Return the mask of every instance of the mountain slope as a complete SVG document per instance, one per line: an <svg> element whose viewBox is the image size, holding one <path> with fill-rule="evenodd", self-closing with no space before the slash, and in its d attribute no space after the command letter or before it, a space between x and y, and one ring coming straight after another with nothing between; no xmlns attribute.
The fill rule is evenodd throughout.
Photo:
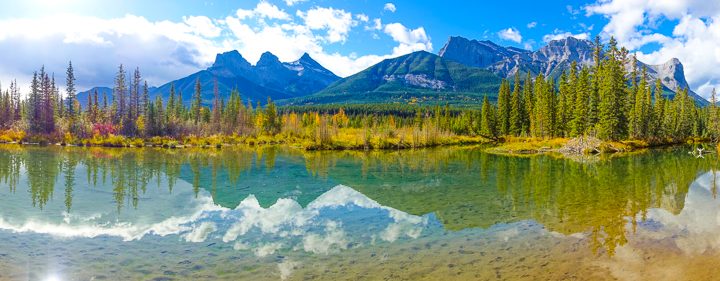
<svg viewBox="0 0 720 281"><path fill-rule="evenodd" d="M306 96L317 92L323 89L340 78L314 60L307 53L294 62L280 62L276 56L268 52L263 54L257 64L253 66L237 51L231 51L217 55L215 61L212 66L187 76L164 84L156 88L150 88L150 94L151 98L161 94L166 102L169 96L171 85L175 87L176 95L182 94L183 101L186 105L190 104L195 88L195 82L199 79L201 86L201 96L204 105L212 105L214 82L217 79L219 92L223 98L227 98L233 89L238 89L245 100L264 103L268 97L277 100ZM87 97L95 88L78 94L80 103L84 106L87 102ZM111 100L112 96L112 89L105 87L95 87L101 90L100 97L104 91Z"/></svg>
<svg viewBox="0 0 720 281"><path fill-rule="evenodd" d="M392 59L387 59L359 73L338 81L316 94L287 102L290 104L325 103L336 103L345 102L349 103L406 102L414 101L431 103L436 102L464 103L480 101L484 95L495 97L501 79L489 71L479 68L466 66L456 62L446 60L436 55L424 51L420 51Z"/></svg>
<svg viewBox="0 0 720 281"><path fill-rule="evenodd" d="M98 102L101 106L103 102L103 96L106 96L109 105L112 101L113 89L108 87L94 87L89 90L77 93L77 99L81 106L84 107L88 104L88 97L93 97L96 90L98 93Z"/></svg>
<svg viewBox="0 0 720 281"><path fill-rule="evenodd" d="M536 51L523 50L512 47L503 47L488 41L471 40L460 37L451 37L440 51L439 56L470 66L485 68L502 77L509 78L513 77L518 73L522 75L529 72L532 76L542 74L547 77L558 78L564 71L569 69L573 60L581 66L592 66L594 43L590 41L569 37L559 40L554 40ZM685 77L682 65L678 59L672 59L663 65L648 65L640 62L639 67L647 66L649 79L654 80L660 78L665 89L665 96L672 98L676 90L689 87ZM691 90L689 94L701 105L707 105L707 101Z"/></svg>
<svg viewBox="0 0 720 281"><path fill-rule="evenodd" d="M217 79L219 91L224 98L234 89L238 89L244 99L264 103L268 97L277 100L304 96L312 94L323 89L340 78L319 64L306 54L296 61L283 63L279 61L276 56L269 52L263 54L257 64L253 66L236 51L216 55L215 63L207 69L203 70L181 79L169 82L159 87L152 95L161 94L166 98L169 94L170 87L174 84L177 92L181 92L185 103L189 104L193 94L196 79L200 79L203 103L208 106L212 103L214 79Z"/></svg>

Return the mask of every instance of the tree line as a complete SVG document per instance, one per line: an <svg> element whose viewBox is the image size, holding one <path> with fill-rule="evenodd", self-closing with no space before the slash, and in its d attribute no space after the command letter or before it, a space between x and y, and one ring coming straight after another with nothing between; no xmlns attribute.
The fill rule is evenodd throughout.
<svg viewBox="0 0 720 281"><path fill-rule="evenodd" d="M548 79L541 74L533 78L529 73L521 84L521 75L516 75L513 83L503 80L499 89L497 104L491 104L486 96L482 104L480 134L490 136L571 137L590 135L605 140L617 140L634 139L663 142L684 140L690 137L710 137L717 139L719 131L717 106L714 89L710 106L702 108L688 95L688 89L673 89L677 92L672 100L663 96L663 86L660 80L648 81L647 68L639 69L636 57L630 57L626 48L618 48L616 40L612 37L606 48L596 37L593 66L579 67L574 61L569 70L562 73L558 80ZM626 71L626 65L630 65L630 71Z"/></svg>

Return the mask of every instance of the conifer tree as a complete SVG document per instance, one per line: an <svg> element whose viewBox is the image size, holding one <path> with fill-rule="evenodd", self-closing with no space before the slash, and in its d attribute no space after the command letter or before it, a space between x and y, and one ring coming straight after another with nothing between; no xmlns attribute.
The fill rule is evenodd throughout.
<svg viewBox="0 0 720 281"><path fill-rule="evenodd" d="M709 132L714 141L716 141L720 135L720 118L718 118L717 102L718 102L715 88L712 89L711 95L710 104L708 108L708 112L709 118L708 117Z"/></svg>
<svg viewBox="0 0 720 281"><path fill-rule="evenodd" d="M116 75L115 80L115 85L113 89L113 104L115 107L115 112L113 116L113 124L120 126L127 113L126 108L126 95L127 91L126 78L126 73L122 64L121 64Z"/></svg>
<svg viewBox="0 0 720 281"><path fill-rule="evenodd" d="M523 127L523 132L528 134L532 134L534 127L535 120L534 119L534 106L535 102L534 87L533 83L532 78L528 71L523 86L523 99L525 103L525 115Z"/></svg>
<svg viewBox="0 0 720 281"><path fill-rule="evenodd" d="M524 101L520 87L520 81L519 74L515 74L514 87L511 99L510 126L510 134L514 136L520 136L523 132L525 121L526 117Z"/></svg>
<svg viewBox="0 0 720 281"><path fill-rule="evenodd" d="M199 78L196 79L195 87L195 91L193 96L192 109L193 119L195 124L199 124L201 117L201 108L202 106L201 101L202 103L201 96L201 84Z"/></svg>
<svg viewBox="0 0 720 281"><path fill-rule="evenodd" d="M510 130L510 104L511 98L509 82L505 79L502 79L498 95L498 104L497 102L498 110L498 133L501 135L507 135Z"/></svg>
<svg viewBox="0 0 720 281"><path fill-rule="evenodd" d="M75 83L76 79L74 74L74 70L71 62L69 62L66 72L66 100L67 104L66 106L67 112L67 116L74 119L76 112L75 104L76 102L76 94Z"/></svg>
<svg viewBox="0 0 720 281"><path fill-rule="evenodd" d="M213 99L211 123L215 131L220 129L221 113L222 107L221 105L219 91L217 79L215 78L213 81Z"/></svg>
<svg viewBox="0 0 720 281"><path fill-rule="evenodd" d="M598 108L598 122L597 127L598 133L598 137L604 140L619 140L625 137L626 129L624 110L625 106L626 94L625 78L623 66L623 52L617 48L617 41L612 37L609 44L609 49L606 54L606 59L601 68L600 75L601 78L599 91L600 101Z"/></svg>
<svg viewBox="0 0 720 281"><path fill-rule="evenodd" d="M573 110L573 118L571 122L571 129L570 136L577 136L585 134L586 130L590 125L589 114L590 94L592 90L589 71L585 66L580 72L580 73L575 84L575 98Z"/></svg>
<svg viewBox="0 0 720 281"><path fill-rule="evenodd" d="M481 116L480 135L485 137L494 138L496 137L495 124L495 119L493 110L493 106L490 103L487 96L485 96L481 107Z"/></svg>

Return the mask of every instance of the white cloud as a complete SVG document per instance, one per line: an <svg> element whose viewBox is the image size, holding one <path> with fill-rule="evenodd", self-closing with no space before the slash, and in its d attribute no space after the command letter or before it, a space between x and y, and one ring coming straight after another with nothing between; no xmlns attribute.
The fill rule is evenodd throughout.
<svg viewBox="0 0 720 281"><path fill-rule="evenodd" d="M276 6L269 3L263 0L258 3L256 7L252 10L247 10L239 9L236 13L240 19L243 19L254 15L262 18L273 19L286 20L290 19L290 15Z"/></svg>
<svg viewBox="0 0 720 281"><path fill-rule="evenodd" d="M130 67L140 66L146 79L152 84L159 84L194 72L214 58L215 54L230 47L215 39L220 33L218 24L205 17L185 17L182 22L159 21L155 22L133 15L110 19L72 15L57 15L40 18L24 18L0 20L0 59L3 63L0 67L0 77L13 76L26 85L32 72L43 64L51 71L62 73L69 59L74 62L79 88L100 85L111 85L114 74L118 65L124 63ZM52 52L48 51L47 46L52 46Z"/></svg>
<svg viewBox="0 0 720 281"><path fill-rule="evenodd" d="M210 18L203 16L190 16L188 17L183 17L183 21L191 28L193 33L207 38L212 38L217 37L222 33L222 29L215 24Z"/></svg>
<svg viewBox="0 0 720 281"><path fill-rule="evenodd" d="M537 26L537 22L533 21L534 22L531 22L527 24L527 28L531 29L536 27Z"/></svg>
<svg viewBox="0 0 720 281"><path fill-rule="evenodd" d="M347 35L350 30L355 24L352 18L352 14L343 10L316 7L306 12L298 11L297 15L304 20L306 27L312 30L327 30L327 35L325 38L329 43L344 42L347 40Z"/></svg>
<svg viewBox="0 0 720 281"><path fill-rule="evenodd" d="M590 37L589 33L582 33L574 34L570 32L564 32L557 30L552 33L553 34L548 34L543 36L543 41L547 43L548 42L555 40L559 40L564 39L569 37L573 37L577 39L586 40L588 40Z"/></svg>
<svg viewBox="0 0 720 281"><path fill-rule="evenodd" d="M215 223L211 222L203 222L196 227L190 232L184 235L183 236L186 241L196 243L204 242L211 233L217 231L217 227Z"/></svg>
<svg viewBox="0 0 720 281"><path fill-rule="evenodd" d="M385 25L384 32L392 37L394 41L395 41L401 44L393 49L393 55L402 55L421 50L430 51L432 50L432 44L430 38L426 33L424 28L420 27L412 30L399 23L393 23Z"/></svg>
<svg viewBox="0 0 720 281"><path fill-rule="evenodd" d="M499 32L498 31L498 36L502 39L512 41L518 43L522 42L522 36L520 32L520 31L515 28L506 28L508 29L504 29Z"/></svg>
<svg viewBox="0 0 720 281"><path fill-rule="evenodd" d="M384 59L419 50L432 50L432 44L423 27L409 29L398 23L386 28L379 18L370 19L366 14L356 14L328 7L315 7L290 14L267 1L261 1L252 9L239 9L226 18L212 18L204 16L187 16L178 21L165 20L153 21L140 16L128 15L117 18L103 18L70 14L60 14L34 18L0 19L0 80L17 79L23 89L27 89L32 72L44 64L50 72L63 73L68 61L72 59L76 72L78 87L82 90L95 86L111 86L118 64L124 64L130 68L139 67L150 85L160 85L196 72L212 64L216 54L230 50L237 50L252 63L257 61L263 52L270 51L284 61L294 61L306 52L323 65L338 75L345 77L362 70ZM328 50L331 44L344 43L351 39L352 30L363 22L362 30L370 32L373 37L385 40L392 39L397 45L383 53L359 55ZM52 52L48 52L47 46L53 46Z"/></svg>
<svg viewBox="0 0 720 281"><path fill-rule="evenodd" d="M389 12L395 13L397 9L394 3L389 2L385 4L383 9L386 11L391 11Z"/></svg>
<svg viewBox="0 0 720 281"><path fill-rule="evenodd" d="M603 28L602 34L605 39L613 35L623 47L636 51L651 43L656 43L661 46L656 50L648 53L637 51L638 58L648 63L655 64L663 63L672 58L678 58L684 64L686 77L692 88L704 97L709 97L711 89L720 85L720 80L717 76L716 66L720 63L720 1L670 0L603 0L584 8L588 15L602 15L610 20ZM668 20L677 21L671 34L663 34L655 31L660 22Z"/></svg>
<svg viewBox="0 0 720 281"><path fill-rule="evenodd" d="M365 14L357 14L355 15L356 19L357 19L362 22L367 22L369 21L369 17Z"/></svg>
<svg viewBox="0 0 720 281"><path fill-rule="evenodd" d="M377 18L373 19L373 25L368 27L368 29L380 30L384 29L383 28L382 20L380 18Z"/></svg>
<svg viewBox="0 0 720 281"><path fill-rule="evenodd" d="M292 6L298 3L304 2L308 0L284 0L285 4L288 6Z"/></svg>

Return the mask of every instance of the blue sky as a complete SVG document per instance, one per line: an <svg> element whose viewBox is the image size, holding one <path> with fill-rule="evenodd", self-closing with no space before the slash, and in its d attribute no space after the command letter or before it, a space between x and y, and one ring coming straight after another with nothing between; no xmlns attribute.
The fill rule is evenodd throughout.
<svg viewBox="0 0 720 281"><path fill-rule="evenodd" d="M677 56L684 63L689 80L694 89L705 95L719 83L714 70L720 59L720 3L694 0L488 1L412 1L408 0L384 1L365 0L347 1L325 0L153 1L29 0L3 3L0 13L0 62L0 82L7 84L9 79L16 78L23 84L35 69L43 65L57 73L63 73L68 60L74 60L80 86L110 85L117 66L122 63L130 67L139 67L150 84L156 85L190 74L211 64L216 53L237 49L253 64L263 51L272 51L284 61L295 60L305 51L340 76L348 76L384 59L419 50L438 52L449 36L460 36L528 49L539 49L550 39L571 36L584 38L617 36L622 45L636 52L643 61L656 65Z"/></svg>

